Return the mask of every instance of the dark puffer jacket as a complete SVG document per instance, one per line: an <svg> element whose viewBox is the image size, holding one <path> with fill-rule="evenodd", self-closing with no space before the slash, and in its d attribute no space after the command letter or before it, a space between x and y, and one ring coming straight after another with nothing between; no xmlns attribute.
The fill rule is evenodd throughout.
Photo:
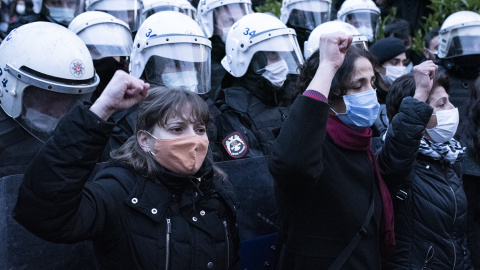
<svg viewBox="0 0 480 270"><path fill-rule="evenodd" d="M99 172L93 181L86 182L96 160L113 129L113 124L101 120L84 106L75 107L57 129L54 135L36 157L25 174L24 182L20 188L17 204L14 213L15 219L38 236L49 241L61 243L71 243L86 240L93 240L96 256L103 268L111 269L234 269L238 261L237 253L239 246L238 232L235 224L236 200L229 182L215 178L211 164L206 160L195 177L184 177L166 172L160 173L155 181L149 180L122 164L115 164Z"/></svg>
<svg viewBox="0 0 480 270"><path fill-rule="evenodd" d="M459 162L451 164L422 155L418 151L424 131L433 111L432 107L411 97L407 97L403 100L398 113L394 118L388 129L383 147L380 151L378 157L383 176L391 191L395 209L395 222L396 250L388 260L388 269L469 269L470 262L469 253L466 247L466 225L467 203L466 197L459 174Z"/></svg>

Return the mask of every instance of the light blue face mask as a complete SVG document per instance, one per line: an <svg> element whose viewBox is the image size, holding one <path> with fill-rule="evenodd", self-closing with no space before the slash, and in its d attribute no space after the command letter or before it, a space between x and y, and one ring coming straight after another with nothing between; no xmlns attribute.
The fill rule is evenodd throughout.
<svg viewBox="0 0 480 270"><path fill-rule="evenodd" d="M75 9L66 8L48 7L47 6L49 13L49 17L55 21L55 22L63 24L68 26L75 16Z"/></svg>
<svg viewBox="0 0 480 270"><path fill-rule="evenodd" d="M197 79L197 72L195 71L185 71L183 72L165 73L161 75L164 83L167 88L174 89L181 89L197 93L198 80Z"/></svg>
<svg viewBox="0 0 480 270"><path fill-rule="evenodd" d="M377 100L376 91L372 89L372 90L367 91L360 93L348 95L344 95L343 99L346 106L346 113L338 113L331 109L341 121L347 125L354 128L364 128L371 127L375 121L378 116L380 106Z"/></svg>

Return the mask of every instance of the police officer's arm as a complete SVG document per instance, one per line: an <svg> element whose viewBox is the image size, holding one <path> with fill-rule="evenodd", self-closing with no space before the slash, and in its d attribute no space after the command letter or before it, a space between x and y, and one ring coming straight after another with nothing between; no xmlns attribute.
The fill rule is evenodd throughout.
<svg viewBox="0 0 480 270"><path fill-rule="evenodd" d="M116 110L130 106L142 100L145 96L149 86L138 79L123 72L117 72L96 103L89 109L87 105L79 101L58 125L53 135L45 144L31 163L25 173L23 182L19 190L17 202L14 211L14 218L21 224L38 236L49 241L67 243L91 239L101 234L107 221L115 218L115 206L109 198L118 191L105 189L99 181L87 182L96 165L97 158L102 152L114 127L114 122L103 121Z"/></svg>

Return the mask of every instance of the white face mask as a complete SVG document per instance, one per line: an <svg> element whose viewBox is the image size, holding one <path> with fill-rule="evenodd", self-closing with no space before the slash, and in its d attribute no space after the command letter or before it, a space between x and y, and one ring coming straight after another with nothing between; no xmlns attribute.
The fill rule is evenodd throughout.
<svg viewBox="0 0 480 270"><path fill-rule="evenodd" d="M59 121L60 120L56 118L49 115L44 114L38 111L31 108L26 108L26 112L24 117L23 117L26 123L32 128L38 131L40 131L46 133L52 133L54 130Z"/></svg>
<svg viewBox="0 0 480 270"><path fill-rule="evenodd" d="M278 87L281 87L285 81L288 74L289 70L288 66L285 60L281 60L272 64L265 66L265 70L267 70L261 75L268 80L274 85Z"/></svg>
<svg viewBox="0 0 480 270"><path fill-rule="evenodd" d="M229 32L231 28L232 27L225 27L227 28L222 28L222 37L221 37L224 44L226 44L227 37Z"/></svg>
<svg viewBox="0 0 480 270"><path fill-rule="evenodd" d="M26 9L25 5L17 4L16 7L16 12L21 15L23 15L24 14Z"/></svg>
<svg viewBox="0 0 480 270"><path fill-rule="evenodd" d="M380 73L382 79L385 84L390 85L398 78L406 74L406 70L407 71L405 66L384 66L386 69L386 74L384 75Z"/></svg>
<svg viewBox="0 0 480 270"><path fill-rule="evenodd" d="M409 74L413 73L413 62L410 62L406 67L406 73L404 74Z"/></svg>
<svg viewBox="0 0 480 270"><path fill-rule="evenodd" d="M443 143L448 141L453 138L456 132L459 122L459 116L458 108L452 109L439 111L434 114L437 118L437 126L431 129L426 129L428 134L434 142L439 143Z"/></svg>
<svg viewBox="0 0 480 270"><path fill-rule="evenodd" d="M198 80L197 79L197 72L195 71L185 71L183 72L165 73L161 75L165 86L171 89L181 89L197 93Z"/></svg>
<svg viewBox="0 0 480 270"><path fill-rule="evenodd" d="M49 11L49 17L55 21L56 22L67 25L74 19L75 15L75 9L65 8L47 7Z"/></svg>

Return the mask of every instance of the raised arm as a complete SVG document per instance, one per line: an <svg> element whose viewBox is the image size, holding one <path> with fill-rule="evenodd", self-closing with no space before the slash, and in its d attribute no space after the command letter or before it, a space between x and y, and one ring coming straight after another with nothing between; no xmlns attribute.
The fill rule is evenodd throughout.
<svg viewBox="0 0 480 270"><path fill-rule="evenodd" d="M414 75L416 88L414 96L404 98L400 106L399 111L393 118L386 135L384 145L378 155L381 171L388 186L394 188L402 184L407 178L413 169L414 163L417 156L419 145L426 127L433 111L432 107L425 103L432 89L433 80L436 75L438 67L431 61L427 61L414 67Z"/></svg>
<svg viewBox="0 0 480 270"><path fill-rule="evenodd" d="M93 235L91 231L94 227L99 233L104 218L96 216L98 212L106 212L107 205L103 203L104 199L99 189L85 190L84 186L95 166L98 158L108 140L114 124L106 121L111 114L120 109L129 107L142 100L146 97L149 85L138 79L118 70L98 100L89 109L83 103L79 102L58 126L52 138L49 139L31 163L24 176L24 181L20 188L17 202L14 212L14 218L32 232L47 240L57 242L72 242L87 239ZM87 211L80 211L87 207Z"/></svg>
<svg viewBox="0 0 480 270"><path fill-rule="evenodd" d="M330 107L327 103L305 96L299 96L290 109L289 116L285 121L282 127L281 131L274 144L272 153L269 159L269 170L279 185L280 186L296 185L301 186L311 186L315 184L323 170L322 157L322 147L326 134L326 124ZM332 80L336 72L342 64L347 50L351 43L353 37L338 33L322 36L320 40L320 45L319 66L312 80L306 90L312 90L317 92L326 97L328 97Z"/></svg>

